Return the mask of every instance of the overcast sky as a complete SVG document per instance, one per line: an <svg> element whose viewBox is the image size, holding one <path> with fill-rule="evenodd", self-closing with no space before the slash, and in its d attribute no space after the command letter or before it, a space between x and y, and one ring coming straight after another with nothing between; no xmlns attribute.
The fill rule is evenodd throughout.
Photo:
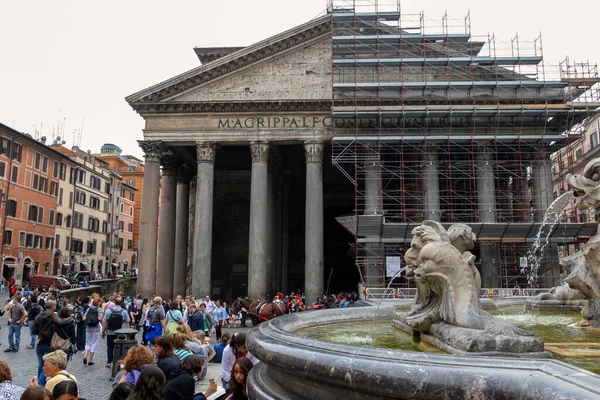
<svg viewBox="0 0 600 400"><path fill-rule="evenodd" d="M249 45L305 22L323 13L326 8L326 0L197 0L193 1L123 0L88 1L76 0L28 1L0 1L0 121L20 131L35 134L36 129L50 140L59 125L64 125L64 138L69 148L86 115L80 147L97 152L104 142L116 143L127 153L142 156L136 141L142 138L143 119L123 100L126 96L200 65L192 47ZM402 1L402 12L408 14L424 11L427 18L439 22L446 9L450 16L461 21L470 9L473 36L494 33L501 48L500 40L509 43L517 32L522 39L530 41L542 32L545 60L556 65L567 55L576 60L600 61L597 21L600 17L600 0L581 0L573 3L542 0L505 0L496 2L477 0L441 0L411 1Z"/></svg>

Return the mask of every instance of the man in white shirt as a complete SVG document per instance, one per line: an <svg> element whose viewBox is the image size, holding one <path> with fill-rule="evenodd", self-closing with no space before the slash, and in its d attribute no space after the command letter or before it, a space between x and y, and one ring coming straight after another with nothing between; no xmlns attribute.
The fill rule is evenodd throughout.
<svg viewBox="0 0 600 400"><path fill-rule="evenodd" d="M188 319L188 310L190 305L192 304L190 295L189 297L188 295L185 299L184 303L182 305L182 312L184 320L184 321L187 325Z"/></svg>
<svg viewBox="0 0 600 400"><path fill-rule="evenodd" d="M209 298L211 297L207 295L205 296L206 312L212 316L215 309L216 309L216 304Z"/></svg>

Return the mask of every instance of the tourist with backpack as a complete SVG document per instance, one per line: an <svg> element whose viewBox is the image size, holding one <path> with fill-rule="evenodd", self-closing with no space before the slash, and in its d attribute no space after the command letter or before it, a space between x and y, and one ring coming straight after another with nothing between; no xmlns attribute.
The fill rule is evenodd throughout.
<svg viewBox="0 0 600 400"><path fill-rule="evenodd" d="M89 307L89 297L86 296L82 301L78 301L73 313L74 319L76 323L76 346L78 351L82 351L85 349L86 337L86 322L82 319Z"/></svg>
<svg viewBox="0 0 600 400"><path fill-rule="evenodd" d="M35 349L37 335L31 333L33 326L34 321L37 316L42 312L42 310L38 303L38 299L36 295L32 295L29 302L30 306L28 312L28 324L30 331L31 341L30 339L30 344L25 347L28 349Z"/></svg>
<svg viewBox="0 0 600 400"><path fill-rule="evenodd" d="M107 337L107 362L106 367L108 368L112 367L114 342L116 336L115 331L122 328L128 328L131 321L130 317L126 310L122 308L122 298L117 296L114 300L115 305L106 312L102 321L103 332L102 333L102 338Z"/></svg>
<svg viewBox="0 0 600 400"><path fill-rule="evenodd" d="M95 364L93 361L100 335L102 331L102 326L101 322L103 317L101 310L102 304L102 300L98 294L93 294L91 303L86 312L82 318L86 325L85 342L85 349L83 355L83 364L91 366Z"/></svg>
<svg viewBox="0 0 600 400"><path fill-rule="evenodd" d="M148 325L144 339L151 344L156 337L162 336L165 325L165 319L166 317L164 309L162 305L162 297L156 296L153 300L154 305L148 310L145 316Z"/></svg>

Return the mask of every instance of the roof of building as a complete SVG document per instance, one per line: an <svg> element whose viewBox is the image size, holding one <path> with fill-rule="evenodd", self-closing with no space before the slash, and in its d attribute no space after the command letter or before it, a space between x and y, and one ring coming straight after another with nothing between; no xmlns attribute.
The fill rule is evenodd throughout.
<svg viewBox="0 0 600 400"><path fill-rule="evenodd" d="M120 182L122 183L120 184L129 190L134 191L138 191L138 189L125 183L125 181L122 181L124 182Z"/></svg>
<svg viewBox="0 0 600 400"><path fill-rule="evenodd" d="M107 162L96 157L91 154L85 152L75 146L71 150L61 145L52 145L53 149L81 165L84 165L86 168L95 170L95 167L115 175L119 177L121 176L119 171L111 168ZM92 165L94 168L85 165L86 162Z"/></svg>
<svg viewBox="0 0 600 400"><path fill-rule="evenodd" d="M73 151L61 145L52 145L51 148L60 153L68 157L78 157L79 155Z"/></svg>
<svg viewBox="0 0 600 400"><path fill-rule="evenodd" d="M17 136L22 140L26 141L39 147L44 149L66 161L73 162L68 156L58 151L54 148L43 143L35 139L30 135L16 130L4 124L0 123L0 130L13 134Z"/></svg>
<svg viewBox="0 0 600 400"><path fill-rule="evenodd" d="M245 47L195 47L194 50L200 61L203 65L216 60L222 57L238 51L243 49Z"/></svg>

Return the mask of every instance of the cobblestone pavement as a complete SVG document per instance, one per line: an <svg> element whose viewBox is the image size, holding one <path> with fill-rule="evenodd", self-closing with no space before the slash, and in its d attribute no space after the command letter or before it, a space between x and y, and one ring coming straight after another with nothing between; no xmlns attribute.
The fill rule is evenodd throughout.
<svg viewBox="0 0 600 400"><path fill-rule="evenodd" d="M106 351L106 340L100 339L97 352L94 358L95 363L92 367L83 365L82 352L78 352L69 363L67 370L75 376L79 384L81 397L90 400L103 400L108 398L112 390L112 383L110 379L110 369L105 367L107 358ZM8 346L8 332L7 319L6 315L0 318L0 359L8 363L12 371L14 378L13 383L26 388L30 379L37 374L37 358L34 350L25 347L30 341L29 327L24 326L21 331L21 340L19 353L3 353ZM216 383L220 382L220 364L209 363L208 377L197 384L197 391L204 391L208 386L208 378L215 378ZM249 328L224 329L230 332L247 332ZM140 341L141 333L135 337ZM214 335L210 343L214 343Z"/></svg>

